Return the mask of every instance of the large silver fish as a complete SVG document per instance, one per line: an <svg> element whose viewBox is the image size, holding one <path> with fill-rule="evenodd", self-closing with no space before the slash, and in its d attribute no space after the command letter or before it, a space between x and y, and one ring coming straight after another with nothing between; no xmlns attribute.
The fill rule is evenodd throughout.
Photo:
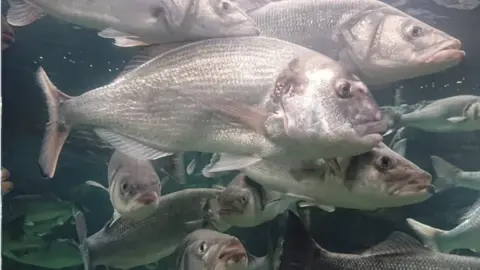
<svg viewBox="0 0 480 270"><path fill-rule="evenodd" d="M149 61L111 83L72 98L58 90L41 68L38 73L38 80L45 93L49 112L49 119L39 162L45 176L53 177L61 149L72 127L82 125L92 127L100 137L124 153L140 159L156 159L176 152L189 151L228 153L216 170L229 170L241 168L266 159L290 164L312 159L359 154L370 150L382 140L381 133L386 131L386 124L377 105L367 87L354 75L329 58L310 50L288 42L266 37L239 37L203 40L172 50Z"/></svg>
<svg viewBox="0 0 480 270"><path fill-rule="evenodd" d="M79 236L82 254L86 270L90 270L97 265L103 265L123 269L127 269L137 266L153 263L173 253L177 246L189 233L202 228L209 228L222 231L229 227L215 214L215 205L210 203L218 195L220 191L216 189L197 189L186 189L165 195L160 198L157 211L143 220L139 221L121 218L113 224L107 223L105 227L93 235L87 237L85 221L80 211L76 216L77 230Z"/></svg>
<svg viewBox="0 0 480 270"><path fill-rule="evenodd" d="M96 181L87 181L87 184L101 188L109 193L111 203L114 209L114 218L113 223L121 216L132 219L141 220L145 218L154 212L158 206L159 198L161 195L161 190L162 184L155 170L149 160L141 160L130 157L124 154L119 151L115 151L110 160L108 167L108 189Z"/></svg>
<svg viewBox="0 0 480 270"><path fill-rule="evenodd" d="M394 232L385 240L360 254L348 254L329 252L318 245L312 238L299 219L294 214L290 214L287 222L281 262L278 270L322 269L335 270L383 270L398 269L421 270L467 270L480 269L480 258L462 256L438 253L427 248L415 239L407 234L399 232Z"/></svg>
<svg viewBox="0 0 480 270"><path fill-rule="evenodd" d="M280 191L304 201L319 205L366 210L406 205L421 202L430 197L434 191L431 185L432 176L382 143L371 151L363 154L346 158L339 158L328 160L320 160L315 164L306 165L305 168L292 170L287 167L266 161L244 168L242 171L253 180L268 188Z"/></svg>
<svg viewBox="0 0 480 270"><path fill-rule="evenodd" d="M284 0L270 3L248 13L260 29L262 35L273 37L301 45L317 51L339 61L350 68L367 84L382 84L429 74L440 71L458 64L464 57L465 53L460 50L461 42L453 37L433 27L428 25L393 7L380 1L372 0Z"/></svg>
<svg viewBox="0 0 480 270"><path fill-rule="evenodd" d="M455 249L470 249L476 252L480 251L480 199L475 203L474 203L461 219L461 224L450 230L442 230L421 223L412 219L406 219L409 225L420 238L426 246L434 250L446 253L449 253Z"/></svg>
<svg viewBox="0 0 480 270"><path fill-rule="evenodd" d="M8 23L14 26L24 26L32 23L46 14L67 22L90 28L102 30L99 35L106 38L113 38L117 46L127 47L159 43L165 43L217 37L232 36L259 35L259 31L255 24L242 9L229 0L168 0L164 1L150 0L142 0L130 1L126 0L116 1L68 0L9 0L10 7L7 14Z"/></svg>

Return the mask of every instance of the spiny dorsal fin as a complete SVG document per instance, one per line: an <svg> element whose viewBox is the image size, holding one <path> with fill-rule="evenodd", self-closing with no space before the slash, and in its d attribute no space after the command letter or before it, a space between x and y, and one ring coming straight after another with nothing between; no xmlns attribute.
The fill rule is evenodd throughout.
<svg viewBox="0 0 480 270"><path fill-rule="evenodd" d="M374 256L389 255L410 254L426 253L431 251L418 241L414 238L404 233L396 231L392 233L387 239L362 253L363 256Z"/></svg>

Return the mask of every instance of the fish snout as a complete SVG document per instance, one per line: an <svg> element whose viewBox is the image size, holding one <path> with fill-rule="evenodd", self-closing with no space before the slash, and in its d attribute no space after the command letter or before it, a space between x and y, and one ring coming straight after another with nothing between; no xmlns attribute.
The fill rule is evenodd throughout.
<svg viewBox="0 0 480 270"><path fill-rule="evenodd" d="M148 192L143 194L137 198L137 201L145 205L149 205L154 204L157 200L158 202L158 196L153 192Z"/></svg>
<svg viewBox="0 0 480 270"><path fill-rule="evenodd" d="M421 60L426 64L431 64L452 63L450 62L456 63L462 61L465 56L465 52L461 48L462 44L460 40L456 39L452 39L454 40L449 40L442 42L438 45L436 50L431 54L426 56Z"/></svg>
<svg viewBox="0 0 480 270"><path fill-rule="evenodd" d="M393 195L399 195L418 194L422 193L423 194L428 194L433 195L435 192L434 186L432 184L432 176L428 172L422 171L424 172L411 173L411 176L405 179L403 184L399 185L397 189L393 191Z"/></svg>
<svg viewBox="0 0 480 270"><path fill-rule="evenodd" d="M229 240L219 254L218 259L228 264L228 263L232 262L236 263L240 263L246 260L247 256L246 251L242 243L236 238Z"/></svg>

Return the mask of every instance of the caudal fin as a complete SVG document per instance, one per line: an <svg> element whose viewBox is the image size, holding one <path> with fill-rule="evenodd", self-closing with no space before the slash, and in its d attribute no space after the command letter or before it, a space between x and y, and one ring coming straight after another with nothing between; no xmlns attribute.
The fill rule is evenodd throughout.
<svg viewBox="0 0 480 270"><path fill-rule="evenodd" d="M438 251L443 252L443 250L440 250L437 240L438 240L438 237L445 233L445 231L426 225L417 221L413 219L408 218L407 221L408 224L416 234L422 241L424 245L435 251Z"/></svg>
<svg viewBox="0 0 480 270"><path fill-rule="evenodd" d="M463 171L458 168L452 164L437 156L431 156L432 164L437 177L434 183L437 192L442 191L446 189L451 188L457 185L457 181L458 175Z"/></svg>
<svg viewBox="0 0 480 270"><path fill-rule="evenodd" d="M60 117L59 113L59 109L62 103L71 98L71 97L63 93L51 82L43 68L40 67L37 73L37 80L45 95L47 106L48 107L49 121L46 125L43 144L38 162L44 177L49 178L53 177L56 167L59 155L67 137L68 137L70 131L70 127L66 125Z"/></svg>
<svg viewBox="0 0 480 270"><path fill-rule="evenodd" d="M93 265L91 261L90 254L87 243L86 244L87 234L87 228L85 218L82 212L76 212L74 216L75 217L75 221L76 229L79 241L79 247L84 265L84 270L93 270Z"/></svg>

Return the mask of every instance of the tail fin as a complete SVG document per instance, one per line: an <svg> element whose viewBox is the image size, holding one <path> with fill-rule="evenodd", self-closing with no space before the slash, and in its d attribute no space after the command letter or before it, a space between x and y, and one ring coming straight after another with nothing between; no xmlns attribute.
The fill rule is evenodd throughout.
<svg viewBox="0 0 480 270"><path fill-rule="evenodd" d="M438 229L432 227L419 222L413 219L408 218L407 221L408 224L416 234L422 241L424 245L433 250L443 252L443 250L439 250L438 242L437 241L439 236L445 233L445 231Z"/></svg>
<svg viewBox="0 0 480 270"><path fill-rule="evenodd" d="M90 254L87 243L85 241L87 238L87 228L85 218L82 212L78 212L73 216L75 217L75 221L77 233L79 241L79 246L82 257L82 259L84 263L84 270L92 270L94 269L93 265L91 261Z"/></svg>
<svg viewBox="0 0 480 270"><path fill-rule="evenodd" d="M52 178L54 174L56 167L59 155L67 137L69 136L70 128L59 118L59 108L62 103L71 98L71 97L63 93L59 90L56 87L50 80L41 66L37 72L37 80L45 95L48 109L49 121L46 125L46 129L43 143L38 163L41 169L43 177L48 178Z"/></svg>
<svg viewBox="0 0 480 270"><path fill-rule="evenodd" d="M436 191L441 191L446 189L451 188L457 185L457 181L458 175L463 171L458 168L452 164L437 156L431 156L432 165L437 176L437 178L434 184L436 188Z"/></svg>

